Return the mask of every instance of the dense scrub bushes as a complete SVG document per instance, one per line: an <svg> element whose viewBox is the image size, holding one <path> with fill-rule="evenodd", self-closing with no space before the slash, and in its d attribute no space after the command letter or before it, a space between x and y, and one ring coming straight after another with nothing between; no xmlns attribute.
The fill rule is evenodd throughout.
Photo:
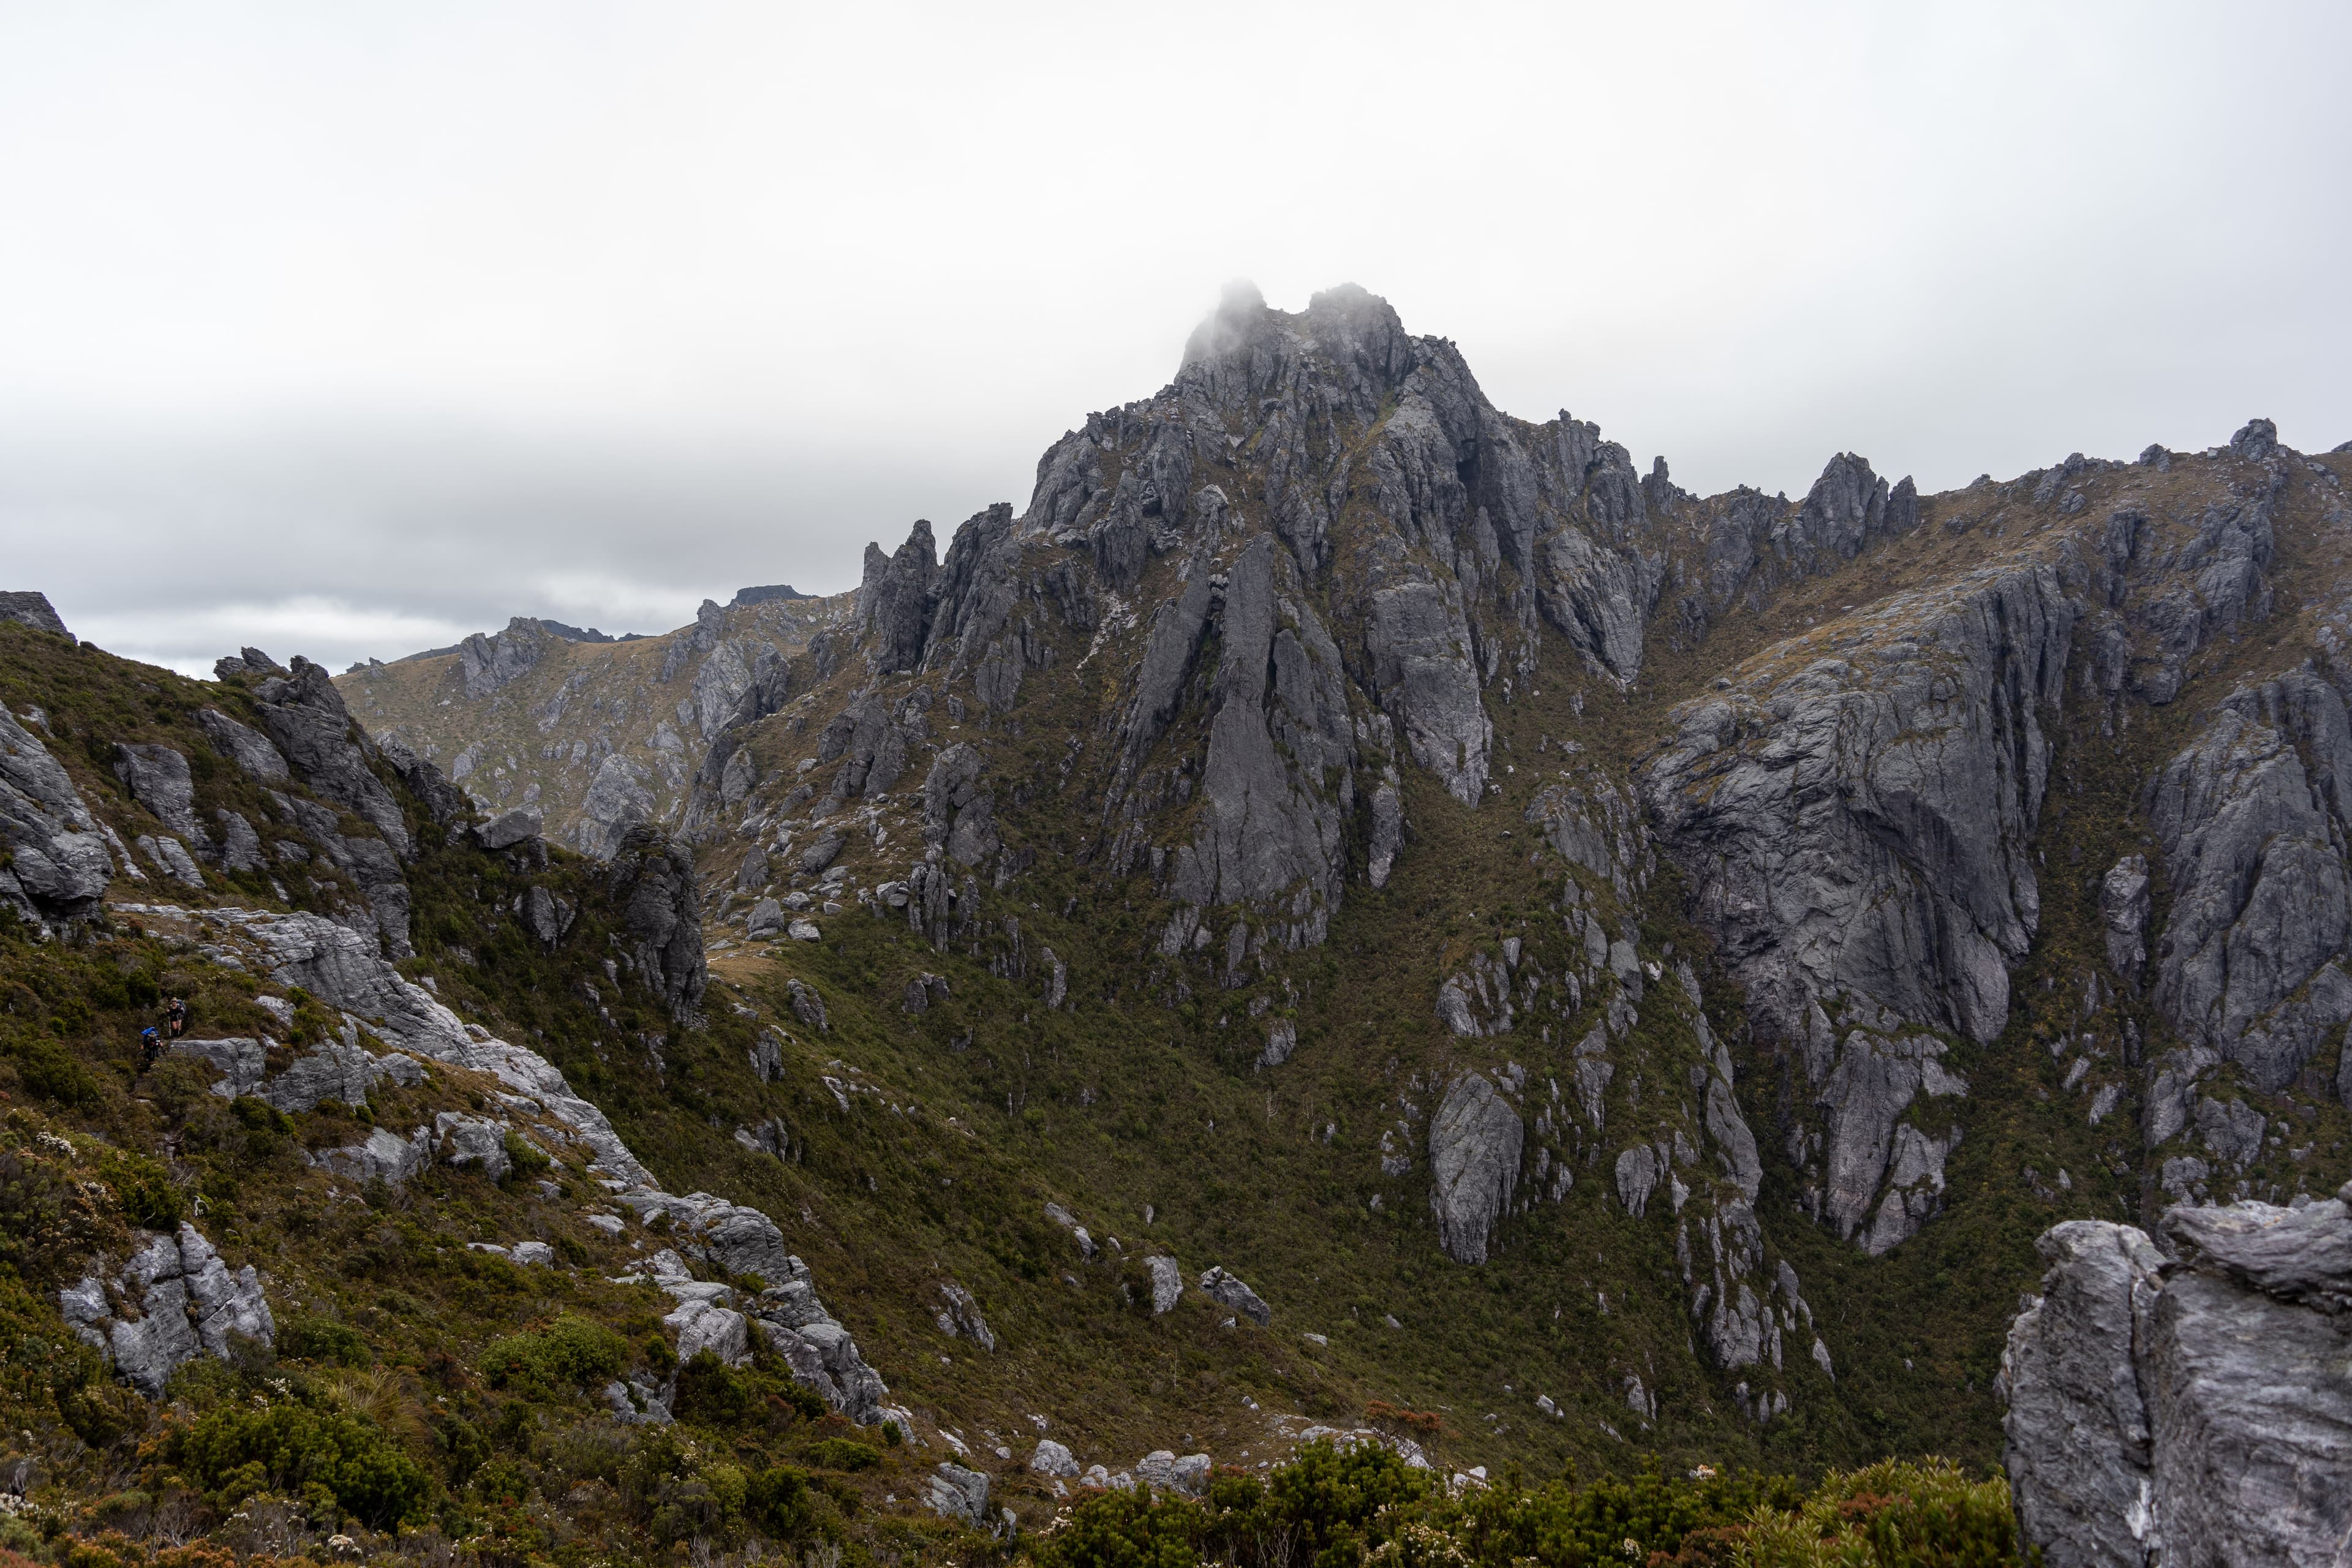
<svg viewBox="0 0 2352 1568"><path fill-rule="evenodd" d="M1810 1492L1790 1479L1702 1469L1676 1479L1654 1467L1634 1477L1578 1484L1570 1478L1532 1489L1512 1483L1451 1495L1430 1472L1411 1470L1387 1450L1362 1446L1342 1453L1318 1444L1263 1478L1231 1471L1215 1479L1204 1500L1133 1491L1098 1494L1064 1512L1035 1545L1036 1568L1186 1568L1208 1561L1245 1568L1576 1568L1632 1563L1662 1568L1990 1568L2020 1561L2006 1486L2000 1479L1973 1480L1942 1461L1890 1462L1830 1478Z"/></svg>

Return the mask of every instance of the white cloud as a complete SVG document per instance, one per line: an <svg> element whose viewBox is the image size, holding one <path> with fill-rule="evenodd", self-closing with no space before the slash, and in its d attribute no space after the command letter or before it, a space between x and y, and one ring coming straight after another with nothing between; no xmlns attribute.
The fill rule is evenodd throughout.
<svg viewBox="0 0 2352 1568"><path fill-rule="evenodd" d="M2352 437L2352 300L2335 277L2352 231L2352 126L2335 79L2352 29L2342 5L1527 5L863 6L292 4L226 2L121 15L92 6L0 11L0 521L13 586L43 586L75 616L174 614L194 584L220 603L337 596L427 622L493 627L512 613L670 617L749 581L846 586L864 541L1026 497L1036 455L1087 412L1155 390L1223 279L1247 275L1286 309L1341 279L1387 294L1412 330L1455 338L1500 405L1536 419L1566 405L1697 488L1801 488L1838 448L1938 488L2088 451L2210 444L2257 412L2308 447Z"/></svg>
<svg viewBox="0 0 2352 1568"><path fill-rule="evenodd" d="M386 647L414 651L453 644L476 628L443 619L403 614L334 598L302 596L274 601L236 601L173 607L158 611L109 612L83 615L68 624L78 636L116 654L209 679L218 657L252 645L285 664L298 653L337 671Z"/></svg>

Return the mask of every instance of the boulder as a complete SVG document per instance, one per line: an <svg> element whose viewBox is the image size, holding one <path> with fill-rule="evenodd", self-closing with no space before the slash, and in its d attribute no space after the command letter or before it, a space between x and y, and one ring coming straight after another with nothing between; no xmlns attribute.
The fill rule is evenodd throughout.
<svg viewBox="0 0 2352 1568"><path fill-rule="evenodd" d="M1466 1071L1454 1079L1429 1125L1429 1150L1433 1176L1431 1205L1437 1220L1442 1249L1457 1262L1480 1265L1486 1260L1491 1228L1507 1210L1517 1178L1525 1131L1519 1114L1483 1074Z"/></svg>
<svg viewBox="0 0 2352 1568"><path fill-rule="evenodd" d="M1181 1270L1175 1258L1163 1255L1154 1255L1144 1260L1150 1278L1152 1313L1156 1318L1173 1309L1181 1299L1183 1289Z"/></svg>
<svg viewBox="0 0 2352 1568"><path fill-rule="evenodd" d="M526 808L507 811L493 819L477 825L472 831L476 840L483 848L494 851L505 850L541 836L544 819L538 811Z"/></svg>
<svg viewBox="0 0 2352 1568"><path fill-rule="evenodd" d="M1213 1300L1263 1327L1270 1325L1271 1309L1246 1284L1220 1267L1213 1267L1199 1277L1199 1288Z"/></svg>
<svg viewBox="0 0 2352 1568"><path fill-rule="evenodd" d="M448 1166L478 1168L492 1183L503 1181L512 1165L505 1146L506 1128L503 1123L457 1112L436 1113L434 1129L441 1162Z"/></svg>
<svg viewBox="0 0 2352 1568"><path fill-rule="evenodd" d="M325 1150L311 1157L314 1164L360 1184L375 1179L395 1186L429 1168L435 1152L432 1130L418 1126L407 1139L385 1128L377 1127L360 1143Z"/></svg>
<svg viewBox="0 0 2352 1568"><path fill-rule="evenodd" d="M1082 1473L1070 1448L1052 1439L1042 1439L1036 1446L1026 1466L1034 1474L1061 1479L1075 1479Z"/></svg>
<svg viewBox="0 0 2352 1568"><path fill-rule="evenodd" d="M992 1522L989 1511L990 1478L986 1474L949 1462L941 1462L929 1480L926 1502L934 1511L946 1518L956 1520L974 1528L986 1528Z"/></svg>

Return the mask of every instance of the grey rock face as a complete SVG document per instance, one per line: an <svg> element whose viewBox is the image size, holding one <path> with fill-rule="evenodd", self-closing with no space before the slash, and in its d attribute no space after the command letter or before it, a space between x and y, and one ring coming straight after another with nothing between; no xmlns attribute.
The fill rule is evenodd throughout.
<svg viewBox="0 0 2352 1568"><path fill-rule="evenodd" d="M2140 1231L2103 1222L2074 1221L2045 1235L2041 1250L2053 1265L2042 1291L2012 1323L2002 1376L2010 1402L2007 1460L2023 1534L2054 1568L2086 1564L2336 1563L2352 1525L2352 1496L2341 1484L2352 1394L2341 1371L2352 1337L2343 1306L2352 1287L2352 1216L2333 1199L2294 1211L2243 1202L2226 1210L2172 1209L2162 1226L2179 1263L2169 1266Z"/></svg>
<svg viewBox="0 0 2352 1568"><path fill-rule="evenodd" d="M296 1059L286 1070L247 1089L287 1114L304 1113L329 1100L352 1106L365 1105L370 1089L381 1080L412 1087L423 1081L423 1069L410 1058L398 1054L376 1055L358 1045L355 1031L345 1028L341 1041L321 1044Z"/></svg>
<svg viewBox="0 0 2352 1568"><path fill-rule="evenodd" d="M142 856L158 870L186 887L199 889L206 886L202 873L180 839L166 835L141 835L132 841Z"/></svg>
<svg viewBox="0 0 2352 1568"><path fill-rule="evenodd" d="M494 1074L517 1093L530 1095L594 1152L593 1167L620 1179L646 1183L650 1177L594 1105L575 1096L560 1072L537 1053L470 1029L432 994L408 980L379 955L374 941L315 914L280 915L229 908L188 911L257 949L256 967L281 986L301 985L327 1005L361 1016L389 1044L428 1060L444 1061Z"/></svg>
<svg viewBox="0 0 2352 1568"><path fill-rule="evenodd" d="M577 914L577 910L569 900L551 892L545 887L534 884L523 895L521 911L525 926L541 945L552 949L569 931Z"/></svg>
<svg viewBox="0 0 2352 1568"><path fill-rule="evenodd" d="M789 1252L780 1229L762 1212L699 1193L681 1197L662 1191L596 1107L573 1094L561 1072L539 1054L475 1029L378 956L360 936L320 917L221 909L189 912L256 946L257 967L281 986L302 985L326 1004L368 1018L383 1038L418 1056L491 1074L560 1123L592 1152L590 1169L630 1184L618 1196L644 1217L665 1213L686 1251L732 1275L756 1275L767 1285L749 1311L799 1380L859 1425L877 1425L888 1387L863 1357L850 1333L824 1309L806 1265ZM488 1164L504 1159L503 1129L486 1120L446 1113L436 1121L445 1160L467 1152Z"/></svg>
<svg viewBox="0 0 2352 1568"><path fill-rule="evenodd" d="M1843 1238L1860 1236L1864 1250L1878 1256L1915 1233L1941 1200L1944 1159L1960 1140L1958 1128L1928 1133L1905 1119L1918 1097L1964 1099L1968 1085L1942 1066L1943 1045L1931 1036L1891 1039L1857 1028L1847 1033L1834 1062L1815 1082L1816 1101L1827 1115L1827 1143L1820 1215ZM1826 1051L1808 1051L1809 1069L1826 1066Z"/></svg>
<svg viewBox="0 0 2352 1568"><path fill-rule="evenodd" d="M976 868L995 852L1001 843L993 821L993 795L982 783L982 757L969 743L960 742L943 749L936 758L925 783L925 840L959 865Z"/></svg>
<svg viewBox="0 0 2352 1568"><path fill-rule="evenodd" d="M79 921L95 915L116 869L104 836L63 768L38 740L0 704L0 849L6 857L0 868L0 907L8 907L37 929L47 930L52 922Z"/></svg>
<svg viewBox="0 0 2352 1568"><path fill-rule="evenodd" d="M1393 784L1384 782L1375 787L1372 796L1372 822L1366 879L1374 890L1385 887L1403 841L1404 821L1401 794Z"/></svg>
<svg viewBox="0 0 2352 1568"><path fill-rule="evenodd" d="M438 1140L437 1152L443 1163L453 1167L478 1169L492 1183L502 1182L511 1170L511 1159L505 1146L506 1126L500 1122L457 1112L440 1112L435 1119L435 1133Z"/></svg>
<svg viewBox="0 0 2352 1568"><path fill-rule="evenodd" d="M205 709L196 713L196 722L215 750L236 763L249 778L265 784L283 783L290 776L285 757L267 737L214 710Z"/></svg>
<svg viewBox="0 0 2352 1568"><path fill-rule="evenodd" d="M822 997L814 988L796 979L786 982L794 1016L804 1026L820 1030L828 1028L828 1019Z"/></svg>
<svg viewBox="0 0 2352 1568"><path fill-rule="evenodd" d="M1246 1284L1220 1267L1213 1267L1199 1277L1199 1288L1213 1300L1263 1327L1270 1324L1271 1310Z"/></svg>
<svg viewBox="0 0 2352 1568"><path fill-rule="evenodd" d="M875 546L869 546L857 614L869 629L869 647L877 673L908 671L919 668L933 612L932 582L938 571L935 542L929 521L919 520L897 552L886 559Z"/></svg>
<svg viewBox="0 0 2352 1568"><path fill-rule="evenodd" d="M2279 1090L2352 1020L2352 980L2336 960L2352 942L2352 878L2342 851L2350 818L2339 793L2352 775L2352 726L2341 691L2326 679L2307 669L2231 693L2200 736L2167 767L2156 788L2148 819L2164 853L2171 895L2167 921L2156 950L2155 1004L2183 1037L2239 1066L2260 1089Z"/></svg>
<svg viewBox="0 0 2352 1568"><path fill-rule="evenodd" d="M186 757L171 748L153 744L131 745L116 744L114 771L134 798L182 840L203 847L208 839L194 813L193 781Z"/></svg>
<svg viewBox="0 0 2352 1568"><path fill-rule="evenodd" d="M379 742L381 754L425 806L427 814L435 823L446 827L467 815L467 798L444 776L436 766L394 738Z"/></svg>
<svg viewBox="0 0 2352 1568"><path fill-rule="evenodd" d="M2102 881L2099 906L2105 934L2105 946L2111 968L2126 982L2137 985L2147 958L2146 938L2151 901L2148 863L2144 856L2135 854L2119 860Z"/></svg>
<svg viewBox="0 0 2352 1568"><path fill-rule="evenodd" d="M763 898L753 907L746 921L746 934L754 939L776 936L783 931L788 922L788 918L781 905L773 898Z"/></svg>
<svg viewBox="0 0 2352 1568"><path fill-rule="evenodd" d="M477 633L467 637L458 647L463 689L468 700L478 700L527 675L553 647L558 639L537 618L513 617L504 631L488 637Z"/></svg>
<svg viewBox="0 0 2352 1568"><path fill-rule="evenodd" d="M1699 917L1716 932L1760 1021L1785 1039L1803 1039L1811 1005L1836 993L1858 994L1914 1021L1990 1041L2008 1019L2008 963L2023 954L2039 921L2040 897L2028 842L2045 792L2049 753L2037 714L2060 694L2074 613L2050 567L1984 572L1956 584L1898 597L1790 675L1774 664L1723 692L1675 710L1676 736L1645 768L1643 782L1664 847L1687 874Z"/></svg>
<svg viewBox="0 0 2352 1568"><path fill-rule="evenodd" d="M612 860L629 834L651 821L656 799L646 786L644 770L625 754L616 752L604 759L583 798L580 818L572 828L572 844L580 852L598 859Z"/></svg>
<svg viewBox="0 0 2352 1568"><path fill-rule="evenodd" d="M628 955L638 977L658 992L675 1016L687 1016L699 1005L708 984L698 891L691 851L653 827L631 829L614 856L608 884L613 901L620 907Z"/></svg>
<svg viewBox="0 0 2352 1568"><path fill-rule="evenodd" d="M2158 1543L2150 1479L2151 1423L2132 1352L2137 1327L2160 1284L2161 1257L2142 1232L2102 1222L2076 1221L2053 1228L2037 1244L2050 1268L2041 1297L2013 1321L2001 1373L2009 1397L2006 1458L2021 1530L2028 1540L2042 1546L2052 1568L2142 1568Z"/></svg>
<svg viewBox="0 0 2352 1568"><path fill-rule="evenodd" d="M268 679L254 690L263 708L264 722L283 755L310 791L367 820L403 858L411 851L404 817L395 798L367 764L373 746L354 725L326 669L297 656L290 674Z"/></svg>
<svg viewBox="0 0 2352 1568"><path fill-rule="evenodd" d="M20 624L70 638L71 635L44 593L34 591L0 591L0 620Z"/></svg>
<svg viewBox="0 0 2352 1568"><path fill-rule="evenodd" d="M1364 633L1372 681L1385 711L1395 721L1414 761L1438 776L1450 795L1474 807L1483 797L1491 763L1492 725L1485 713L1476 670L1468 657L1472 640L1461 606L1434 582L1413 580L1373 594Z"/></svg>
<svg viewBox="0 0 2352 1568"><path fill-rule="evenodd" d="M266 869L267 862L257 832L241 813L220 807L214 814L220 831L218 852L219 863L224 869L232 872Z"/></svg>
<svg viewBox="0 0 2352 1568"><path fill-rule="evenodd" d="M1586 769L1574 781L1544 784L1528 805L1523 818L1540 831L1549 846L1564 858L1606 879L1622 899L1630 899L1643 878L1643 858L1647 838L1640 825L1636 805L1602 770Z"/></svg>
<svg viewBox="0 0 2352 1568"><path fill-rule="evenodd" d="M1507 1210L1517 1179L1525 1133L1520 1115L1483 1074L1468 1071L1454 1079L1430 1123L1429 1150L1433 1176L1431 1205L1438 1223L1441 1247L1454 1261L1475 1265L1486 1262L1492 1226Z"/></svg>
<svg viewBox="0 0 2352 1568"><path fill-rule="evenodd" d="M61 1312L77 1335L110 1358L117 1374L151 1397L159 1396L173 1370L204 1353L226 1358L232 1334L272 1343L276 1328L257 1272L250 1264L233 1275L205 1237L184 1221L175 1236L151 1233L115 1278L116 1291L140 1307L139 1319L128 1321L115 1318L100 1279L92 1275L58 1292Z"/></svg>

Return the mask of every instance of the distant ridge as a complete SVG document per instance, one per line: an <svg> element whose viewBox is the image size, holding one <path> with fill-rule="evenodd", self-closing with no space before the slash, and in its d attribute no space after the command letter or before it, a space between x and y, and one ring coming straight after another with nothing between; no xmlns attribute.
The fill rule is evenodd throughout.
<svg viewBox="0 0 2352 1568"><path fill-rule="evenodd" d="M551 619L542 619L538 623L550 632L572 642L594 644L614 644L644 639L648 634L625 633L614 636L592 627L584 629ZM422 650L391 662L401 663L457 653L462 643Z"/></svg>
<svg viewBox="0 0 2352 1568"><path fill-rule="evenodd" d="M818 595L801 593L789 584L749 586L739 589L729 607L742 607L775 600L795 600L814 598Z"/></svg>

